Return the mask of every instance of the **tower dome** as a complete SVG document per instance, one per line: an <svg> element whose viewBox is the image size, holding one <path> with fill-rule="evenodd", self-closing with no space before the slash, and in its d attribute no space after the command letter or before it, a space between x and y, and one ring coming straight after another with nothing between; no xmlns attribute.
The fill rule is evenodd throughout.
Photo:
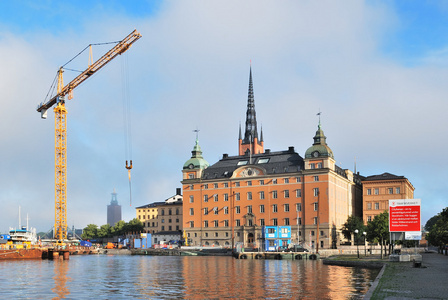
<svg viewBox="0 0 448 300"><path fill-rule="evenodd" d="M306 150L305 154L305 158L329 157L333 159L334 159L334 156L332 151L326 142L326 138L319 122L318 129L314 137L314 141L313 145Z"/></svg>
<svg viewBox="0 0 448 300"><path fill-rule="evenodd" d="M186 169L204 169L208 167L209 163L203 158L201 148L200 148L198 139L196 139L196 143L193 149L192 153L192 157L184 163L183 167L184 171Z"/></svg>

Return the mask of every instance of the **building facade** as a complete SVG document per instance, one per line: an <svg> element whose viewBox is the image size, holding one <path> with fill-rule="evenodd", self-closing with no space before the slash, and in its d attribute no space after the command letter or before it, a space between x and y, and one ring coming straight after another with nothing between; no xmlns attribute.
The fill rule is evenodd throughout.
<svg viewBox="0 0 448 300"><path fill-rule="evenodd" d="M238 156L225 155L212 166L204 159L197 138L191 157L183 166L183 193L184 231L188 244L193 245L234 247L236 243L241 243L246 247L261 247L262 231L263 226L291 226L291 241L312 248L336 248L342 237L341 228L351 214L362 215L362 190L360 178L349 170L342 169L335 164L333 153L326 142L326 138L319 122L314 138L314 142L306 151L303 158L290 146L288 150L272 152L264 148L263 133L258 138L252 79L250 71L248 100L244 139L240 128L238 143Z"/></svg>
<svg viewBox="0 0 448 300"><path fill-rule="evenodd" d="M362 182L363 188L363 220L365 224L373 219L377 215L381 214L385 211L389 212L389 200L396 199L414 199L414 192L415 188L407 178L403 176L399 176L388 173L384 173L379 175L374 175L363 178Z"/></svg>
<svg viewBox="0 0 448 300"><path fill-rule="evenodd" d="M182 189L178 188L175 195L163 201L136 207L136 217L144 224L144 232L152 234L166 232L175 232L180 233L183 229L183 212L182 203L183 205L181 190Z"/></svg>
<svg viewBox="0 0 448 300"><path fill-rule="evenodd" d="M113 194L112 192L111 197L111 201L109 205L107 207L107 224L113 227L118 221L122 220L122 214L121 205L118 204L117 195L114 188Z"/></svg>

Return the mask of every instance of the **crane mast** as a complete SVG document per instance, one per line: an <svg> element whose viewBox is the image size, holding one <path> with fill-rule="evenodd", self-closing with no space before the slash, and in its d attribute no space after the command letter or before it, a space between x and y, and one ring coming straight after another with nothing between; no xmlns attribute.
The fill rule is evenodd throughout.
<svg viewBox="0 0 448 300"><path fill-rule="evenodd" d="M67 239L67 213L66 206L67 202L66 187L67 180L66 179L67 167L66 163L67 155L66 123L67 111L65 105L65 96L68 94L69 99L71 99L71 94L75 88L103 67L117 56L128 50L131 45L142 36L135 30L118 43L102 57L92 64L84 71L65 86L63 84L63 68L58 69L58 79L57 94L45 103L39 103L37 110L45 120L47 116L47 110L56 104L53 110L55 114L55 215L54 236L57 240L62 242Z"/></svg>

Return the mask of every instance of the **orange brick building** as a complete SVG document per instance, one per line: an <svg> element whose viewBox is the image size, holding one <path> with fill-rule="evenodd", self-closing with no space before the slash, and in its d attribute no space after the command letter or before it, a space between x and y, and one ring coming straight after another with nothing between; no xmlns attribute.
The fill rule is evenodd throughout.
<svg viewBox="0 0 448 300"><path fill-rule="evenodd" d="M362 182L363 188L363 220L365 224L373 219L377 215L389 210L389 200L396 199L414 199L414 187L406 177L402 176L398 176L388 173L384 173L379 175L374 175L363 178Z"/></svg>
<svg viewBox="0 0 448 300"><path fill-rule="evenodd" d="M314 137L314 143L307 149L303 158L290 146L288 150L272 152L264 147L263 134L258 138L253 91L252 76L250 71L248 101L244 139L240 130L238 142L238 156L223 155L222 159L211 166L204 158L197 139L191 157L183 166L183 227L189 245L218 246L232 247L237 243L243 243L245 247L259 247L262 234L262 226L291 226L293 241L312 248L336 248L342 237L341 228L351 214L362 215L362 190L360 177L347 170L336 166L332 151L326 143L326 138L319 122L318 129Z"/></svg>

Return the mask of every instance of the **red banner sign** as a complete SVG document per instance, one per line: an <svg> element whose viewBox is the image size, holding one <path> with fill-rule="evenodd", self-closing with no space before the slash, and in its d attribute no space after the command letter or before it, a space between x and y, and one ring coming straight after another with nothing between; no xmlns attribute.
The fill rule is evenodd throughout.
<svg viewBox="0 0 448 300"><path fill-rule="evenodd" d="M398 200L389 200L389 232L412 232L421 231L421 208L420 210L421 203L421 199L402 199Z"/></svg>

